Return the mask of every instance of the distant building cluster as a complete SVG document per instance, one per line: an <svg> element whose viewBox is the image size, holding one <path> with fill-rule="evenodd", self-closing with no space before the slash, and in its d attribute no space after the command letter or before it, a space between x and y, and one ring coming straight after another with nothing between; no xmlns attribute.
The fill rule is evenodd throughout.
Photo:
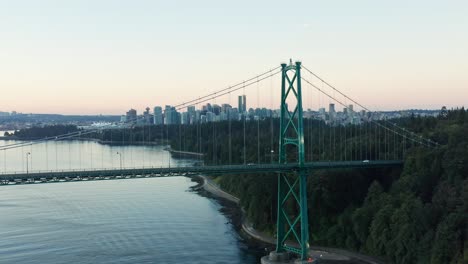
<svg viewBox="0 0 468 264"><path fill-rule="evenodd" d="M359 124L363 122L367 122L373 120L378 119L375 113L370 113L363 110L356 112L353 105L351 104L346 107L344 107L342 112L338 112L335 108L335 104L331 103L329 104L328 113L325 108L320 108L318 112L312 111L309 109L306 114L305 118L312 118L322 120L329 124L336 125Z"/></svg>
<svg viewBox="0 0 468 264"><path fill-rule="evenodd" d="M194 124L232 120L258 120L270 117L279 117L279 110L274 111L266 108L247 109L246 96L242 95L238 97L238 103L237 108L225 103L220 105L208 103L202 106L199 110L193 105L186 107L185 111L179 111L173 106L167 105L163 108L159 106L156 106L151 110L148 106L143 114L138 116L136 109L130 109L126 114L121 116L121 122L132 124L150 124L161 125Z"/></svg>
<svg viewBox="0 0 468 264"><path fill-rule="evenodd" d="M6 112L0 111L0 117L16 116L18 113L16 111L12 111L10 114L10 112Z"/></svg>
<svg viewBox="0 0 468 264"><path fill-rule="evenodd" d="M124 115L121 116L121 122L128 124L153 124L157 125L200 124L231 120L260 120L271 117L276 118L280 117L280 109L275 110L264 108L247 108L247 99L245 95L242 95L238 97L237 108L225 103L220 105L208 103L204 105L199 109L192 105L187 107L182 111L173 106L167 105L164 108L160 106L156 106L151 110L148 106L141 115L137 115L137 110L131 109ZM316 111L310 109L303 111L304 117L318 120L322 120L328 124L333 125L359 124L370 121L404 117L416 113L421 116L437 116L440 111L430 110L412 110L398 111L376 112L367 112L364 110L356 111L352 104L342 108L341 112L336 109L335 104L329 103L328 110L325 108L320 108Z"/></svg>

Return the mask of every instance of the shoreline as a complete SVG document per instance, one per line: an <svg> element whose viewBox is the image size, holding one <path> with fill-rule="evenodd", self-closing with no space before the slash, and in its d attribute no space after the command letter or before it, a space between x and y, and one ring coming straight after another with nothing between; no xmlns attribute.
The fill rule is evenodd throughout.
<svg viewBox="0 0 468 264"><path fill-rule="evenodd" d="M263 244L267 244L271 246L276 244L276 239L257 230L253 226L247 219L245 216L245 211L240 206L240 199L237 197L223 190L208 177L199 175L195 177L201 180L200 186L197 186L197 189L202 189L205 191L218 198L224 199L236 205L241 212L240 221L241 231L254 240ZM351 263L374 264L386 264L383 261L370 256L363 255L359 253L343 249L317 246L310 246L309 255L315 258L323 259L325 261L348 261ZM265 255L269 253L266 251Z"/></svg>
<svg viewBox="0 0 468 264"><path fill-rule="evenodd" d="M201 158L205 155L202 153L195 152L183 151L175 150L170 147L166 147L168 148L163 149L171 153L171 155L175 156L177 158Z"/></svg>
<svg viewBox="0 0 468 264"><path fill-rule="evenodd" d="M150 142L144 142L138 141L134 142L122 141L112 141L104 140L93 138L75 138L71 139L60 139L56 141L92 141L104 145L124 145L128 146L135 145L142 146L140 145L147 146L166 146L164 149L169 152L176 158L201 158L205 155L203 153L184 151L175 150L168 146L167 146L167 142L158 141ZM0 140L9 141L9 140L24 141L24 142L37 140L41 140L43 138L19 138L15 136L0 136Z"/></svg>
<svg viewBox="0 0 468 264"><path fill-rule="evenodd" d="M93 141L100 144L115 145L163 145L167 142L158 141L150 142L145 142L137 141L133 142L125 141L113 141L97 139L97 138L76 137L74 138L70 138L58 139L55 141ZM0 140L9 141L9 140L24 141L26 142L29 141L43 140L45 138L19 138L15 136L0 136Z"/></svg>

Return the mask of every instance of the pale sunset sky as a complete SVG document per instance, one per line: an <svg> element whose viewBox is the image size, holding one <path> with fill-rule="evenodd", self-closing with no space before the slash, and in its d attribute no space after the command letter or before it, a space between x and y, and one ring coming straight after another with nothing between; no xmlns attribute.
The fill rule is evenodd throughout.
<svg viewBox="0 0 468 264"><path fill-rule="evenodd" d="M0 0L0 111L14 111L29 113L93 114L122 114L130 108L135 108L140 112L146 107L173 105L228 86L275 67L289 59L298 60L341 90L373 110L416 109L438 109L444 105L451 107L468 106L468 1L397 0L391 1L360 0L298 1L218 1L68 0ZM274 92L279 104L279 77L248 96L248 107L259 105L270 107L272 100L269 93ZM237 105L234 94L231 104ZM219 99L219 104L228 99Z"/></svg>

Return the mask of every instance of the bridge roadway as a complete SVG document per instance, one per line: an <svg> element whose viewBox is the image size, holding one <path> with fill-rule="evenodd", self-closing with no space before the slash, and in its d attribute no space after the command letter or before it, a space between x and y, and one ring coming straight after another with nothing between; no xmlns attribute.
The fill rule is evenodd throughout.
<svg viewBox="0 0 468 264"><path fill-rule="evenodd" d="M35 171L28 173L12 173L0 174L0 184L5 185L17 183L63 182L68 181L95 180L124 179L132 178L153 177L186 176L217 174L267 173L268 172L272 173L291 172L298 171L300 168L298 164L249 164L247 165L224 165L202 166L167 167L135 168L86 170L50 171ZM309 170L337 169L352 168L376 168L402 166L403 160L388 160L384 161L378 160L369 161L349 161L311 162L305 164L304 169Z"/></svg>

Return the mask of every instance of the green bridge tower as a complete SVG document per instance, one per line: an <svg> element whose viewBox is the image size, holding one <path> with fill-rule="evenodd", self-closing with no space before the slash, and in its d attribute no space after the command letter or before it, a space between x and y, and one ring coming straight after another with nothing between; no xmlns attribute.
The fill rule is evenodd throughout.
<svg viewBox="0 0 468 264"><path fill-rule="evenodd" d="M286 63L281 64L282 69L281 92L281 102L279 150L279 163L284 164L292 162L297 162L299 166L299 170L292 175L282 173L278 175L278 185L277 236L276 253L291 252L300 255L301 260L306 260L309 248L308 235L308 216L306 186L307 172L304 167L305 159L303 123L302 93L301 84L301 62L295 62L295 65L291 62L288 66ZM287 151L291 146L297 150L297 157L287 157L287 153L292 153L296 154L296 152ZM296 242L299 246L285 244L287 240ZM291 112L288 108L288 104L295 106Z"/></svg>

